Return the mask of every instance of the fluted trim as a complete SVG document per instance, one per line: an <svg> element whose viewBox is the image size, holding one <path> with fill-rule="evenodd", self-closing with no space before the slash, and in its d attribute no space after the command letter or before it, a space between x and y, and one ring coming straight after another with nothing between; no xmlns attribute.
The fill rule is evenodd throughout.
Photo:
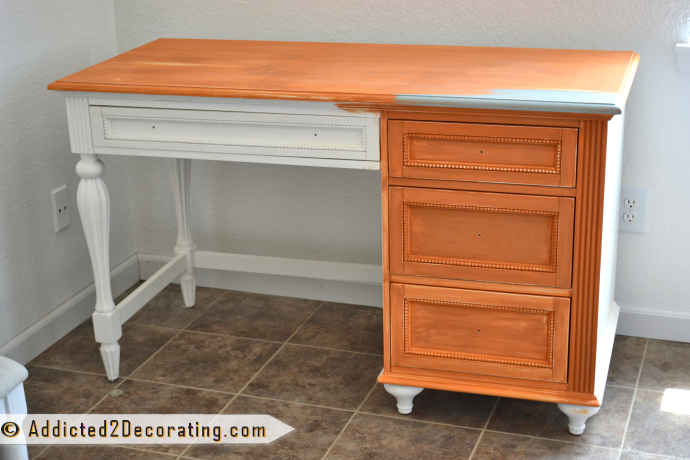
<svg viewBox="0 0 690 460"><path fill-rule="evenodd" d="M93 154L93 145L91 128L89 110L88 98L67 96L66 103L71 149L72 153L87 154Z"/></svg>

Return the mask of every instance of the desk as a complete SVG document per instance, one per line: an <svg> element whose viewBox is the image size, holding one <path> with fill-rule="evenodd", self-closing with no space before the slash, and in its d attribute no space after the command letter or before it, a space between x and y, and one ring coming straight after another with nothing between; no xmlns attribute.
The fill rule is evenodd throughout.
<svg viewBox="0 0 690 460"><path fill-rule="evenodd" d="M80 154L78 203L94 270L97 300L92 320L109 380L118 378L120 326L168 284L179 278L186 307L195 303L195 268L223 268L224 254L197 250L189 228L190 160L197 159L381 170L383 207L384 367L379 379L397 399L400 413L410 413L414 396L425 387L554 402L568 415L570 432L581 435L586 418L596 413L602 402L619 309L613 300L624 108L640 56L632 52L206 40L160 39L50 84L66 97L72 153ZM116 307L111 298L108 255L109 202L98 154L168 157L178 225L175 257Z"/></svg>

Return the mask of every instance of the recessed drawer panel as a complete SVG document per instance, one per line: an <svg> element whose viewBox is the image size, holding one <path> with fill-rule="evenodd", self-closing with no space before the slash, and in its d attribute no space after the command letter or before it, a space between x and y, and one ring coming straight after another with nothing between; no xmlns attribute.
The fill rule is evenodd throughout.
<svg viewBox="0 0 690 460"><path fill-rule="evenodd" d="M564 298L536 296L399 284L393 283L391 289L392 364L398 366L509 377L566 383L570 299Z"/></svg>
<svg viewBox="0 0 690 460"><path fill-rule="evenodd" d="M574 208L574 198L534 196L394 187L389 188L390 269L393 274L527 284L568 288L571 284L571 272Z"/></svg>
<svg viewBox="0 0 690 460"><path fill-rule="evenodd" d="M123 107L91 106L90 113L94 146L135 149L188 151L195 152L302 157L377 161L379 157L378 118L244 112L231 112L196 110L158 109Z"/></svg>
<svg viewBox="0 0 690 460"><path fill-rule="evenodd" d="M575 187L577 139L577 129L567 128L478 124L400 121L389 121L390 177L422 178L464 181L473 181Z"/></svg>

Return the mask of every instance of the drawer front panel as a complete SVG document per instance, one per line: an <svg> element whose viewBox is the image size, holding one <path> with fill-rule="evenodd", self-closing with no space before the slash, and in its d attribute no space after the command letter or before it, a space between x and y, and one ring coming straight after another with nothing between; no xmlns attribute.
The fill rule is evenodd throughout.
<svg viewBox="0 0 690 460"><path fill-rule="evenodd" d="M94 146L137 149L168 150L215 153L223 153L359 160L379 160L378 120L374 118L262 113L156 109L123 107L91 106L90 113Z"/></svg>
<svg viewBox="0 0 690 460"><path fill-rule="evenodd" d="M567 372L568 328L570 299L564 298L536 296L399 284L391 283L392 364L407 367L510 377L565 383Z"/></svg>
<svg viewBox="0 0 690 460"><path fill-rule="evenodd" d="M572 239L574 211L574 199L570 198L390 187L389 215L391 272L395 274L527 284L568 288L571 282Z"/></svg>
<svg viewBox="0 0 690 460"><path fill-rule="evenodd" d="M577 129L565 128L430 122L398 121L389 121L390 176L399 177L541 185L575 187L577 139Z"/></svg>

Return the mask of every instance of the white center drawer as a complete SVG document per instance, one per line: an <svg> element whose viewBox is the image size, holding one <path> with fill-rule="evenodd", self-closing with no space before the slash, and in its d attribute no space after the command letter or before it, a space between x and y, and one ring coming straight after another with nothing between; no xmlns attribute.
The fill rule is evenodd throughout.
<svg viewBox="0 0 690 460"><path fill-rule="evenodd" d="M335 116L211 111L201 110L159 109L124 107L90 106L90 117L94 146L116 148L255 155L379 161L379 140L378 119L367 117L345 117Z"/></svg>

